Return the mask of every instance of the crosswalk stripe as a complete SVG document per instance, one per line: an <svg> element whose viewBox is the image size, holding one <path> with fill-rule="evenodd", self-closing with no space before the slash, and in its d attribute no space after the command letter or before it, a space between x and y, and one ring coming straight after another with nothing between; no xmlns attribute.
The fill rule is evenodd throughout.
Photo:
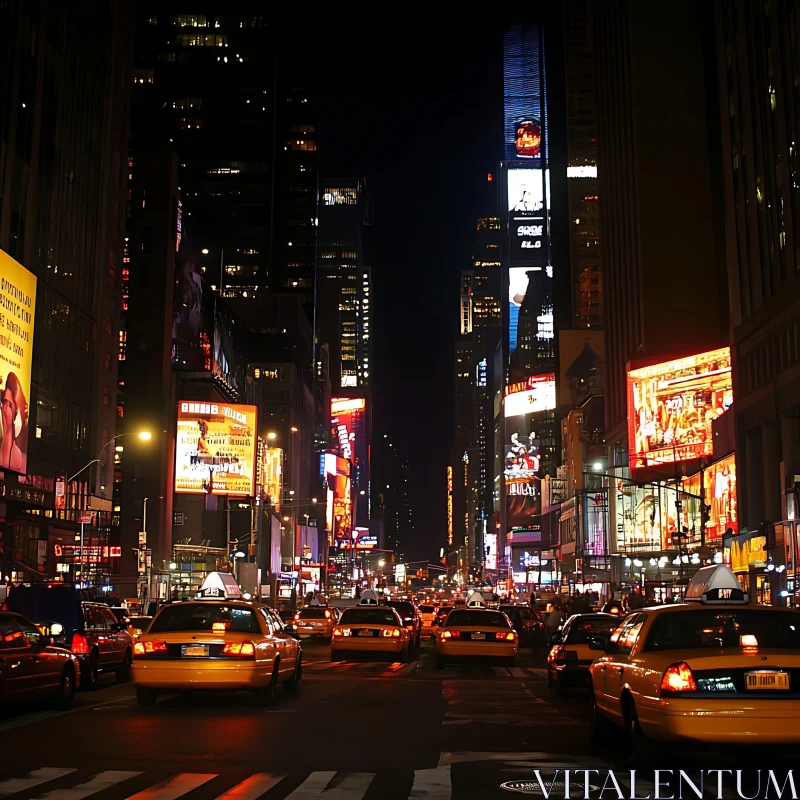
<svg viewBox="0 0 800 800"><path fill-rule="evenodd" d="M12 778L0 782L0 797L4 797L15 793L24 791L45 783L75 772L77 769L63 768L40 768L29 772L24 778Z"/></svg>
<svg viewBox="0 0 800 800"><path fill-rule="evenodd" d="M508 669L512 676L517 677L527 677L526 672L521 668L513 667Z"/></svg>
<svg viewBox="0 0 800 800"><path fill-rule="evenodd" d="M180 773L139 792L126 799L129 800L174 800L206 783L217 776L217 774L203 773Z"/></svg>
<svg viewBox="0 0 800 800"><path fill-rule="evenodd" d="M394 672L402 669L409 665L403 664L401 661L396 663L392 663L388 668L389 671Z"/></svg>
<svg viewBox="0 0 800 800"><path fill-rule="evenodd" d="M426 800L449 800L452 794L451 783L451 768L449 764L444 764L433 769L415 770L414 781L409 796L409 800L420 798L426 798Z"/></svg>
<svg viewBox="0 0 800 800"><path fill-rule="evenodd" d="M52 790L41 795L34 800L80 800L137 776L143 773L136 771L116 771L112 770L99 773L90 780L72 787Z"/></svg>
<svg viewBox="0 0 800 800"><path fill-rule="evenodd" d="M321 771L312 773L303 783L288 796L285 800L312 800L324 796L325 800L358 800L364 796L374 777L374 773L340 773L333 771ZM340 780L335 777L341 775Z"/></svg>
<svg viewBox="0 0 800 800"><path fill-rule="evenodd" d="M366 662L364 663L355 665L355 668L360 669L368 669L377 666L381 662Z"/></svg>
<svg viewBox="0 0 800 800"><path fill-rule="evenodd" d="M507 668L501 667L492 667L493 673L499 676L507 676L510 674Z"/></svg>
<svg viewBox="0 0 800 800"><path fill-rule="evenodd" d="M259 773L250 776L218 797L217 800L255 800L275 786L287 776L283 774Z"/></svg>

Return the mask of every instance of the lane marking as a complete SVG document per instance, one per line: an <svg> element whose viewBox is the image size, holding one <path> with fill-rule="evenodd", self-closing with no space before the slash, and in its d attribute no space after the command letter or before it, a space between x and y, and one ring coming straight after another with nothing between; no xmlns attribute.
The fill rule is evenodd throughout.
<svg viewBox="0 0 800 800"><path fill-rule="evenodd" d="M429 798L433 800L448 800L452 796L451 773L450 764L442 764L440 760L440 765L432 769L416 770L414 774L414 781L409 796L409 800L420 798Z"/></svg>
<svg viewBox="0 0 800 800"><path fill-rule="evenodd" d="M40 796L34 800L80 800L142 774L138 771L116 771L112 770L98 773L93 778L86 782L69 788L51 790Z"/></svg>
<svg viewBox="0 0 800 800"><path fill-rule="evenodd" d="M59 778L77 771L76 769L44 768L29 771L24 778L12 778L0 782L0 797L4 797L15 793L24 791L39 785Z"/></svg>
<svg viewBox="0 0 800 800"><path fill-rule="evenodd" d="M492 667L492 670L495 675L500 676L506 677L510 675L510 673L507 668L501 667Z"/></svg>
<svg viewBox="0 0 800 800"><path fill-rule="evenodd" d="M527 677L526 672L521 668L517 667L508 668L512 676L517 677Z"/></svg>
<svg viewBox="0 0 800 800"><path fill-rule="evenodd" d="M283 774L259 773L250 776L218 797L216 800L256 800L283 780L287 776Z"/></svg>
<svg viewBox="0 0 800 800"><path fill-rule="evenodd" d="M215 778L218 774L204 773L179 773L131 796L126 800L174 800Z"/></svg>
<svg viewBox="0 0 800 800"><path fill-rule="evenodd" d="M307 779L288 796L285 800L313 800L324 795L325 800L358 800L363 797L371 784L375 773L347 773L332 771L313 772Z"/></svg>

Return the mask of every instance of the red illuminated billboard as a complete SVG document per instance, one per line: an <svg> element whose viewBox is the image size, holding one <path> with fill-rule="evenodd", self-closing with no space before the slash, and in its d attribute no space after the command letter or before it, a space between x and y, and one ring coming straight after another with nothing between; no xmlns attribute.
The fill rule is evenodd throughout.
<svg viewBox="0 0 800 800"><path fill-rule="evenodd" d="M730 348L721 349L628 371L628 407L630 463L632 469L675 463L711 456L713 452L712 422L726 411L733 403Z"/></svg>

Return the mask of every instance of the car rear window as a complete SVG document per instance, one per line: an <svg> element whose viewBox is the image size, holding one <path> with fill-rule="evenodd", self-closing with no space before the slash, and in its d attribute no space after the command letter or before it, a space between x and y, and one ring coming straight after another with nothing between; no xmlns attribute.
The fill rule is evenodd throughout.
<svg viewBox="0 0 800 800"><path fill-rule="evenodd" d="M186 631L191 632L212 632L214 623L225 622L228 632L257 633L261 631L255 614L251 608L211 603L194 603L192 604L178 604L166 606L153 621L147 633L172 632Z"/></svg>
<svg viewBox="0 0 800 800"><path fill-rule="evenodd" d="M649 651L660 650L737 648L741 646L740 637L748 634L755 635L758 648L800 650L800 613L725 607L721 608L707 608L664 613L657 616L648 634L643 650Z"/></svg>
<svg viewBox="0 0 800 800"><path fill-rule="evenodd" d="M152 618L148 617L135 617L129 617L130 623L133 627L143 630L146 630L150 623Z"/></svg>
<svg viewBox="0 0 800 800"><path fill-rule="evenodd" d="M620 620L616 617L586 617L588 618L574 620L571 624L565 642L569 644L586 644L591 638L599 636L606 636L619 625Z"/></svg>
<svg viewBox="0 0 800 800"><path fill-rule="evenodd" d="M349 608L344 610L340 619L340 624L372 624L397 625L398 623L395 613L390 609L384 608L366 607L364 608Z"/></svg>
<svg viewBox="0 0 800 800"><path fill-rule="evenodd" d="M424 605L419 607L421 613L434 613L434 606L428 605Z"/></svg>
<svg viewBox="0 0 800 800"><path fill-rule="evenodd" d="M326 617L326 609L320 608L304 608L298 612L300 619L312 619L316 620L330 618L330 616ZM329 616L331 612L327 612Z"/></svg>
<svg viewBox="0 0 800 800"><path fill-rule="evenodd" d="M511 627L507 618L503 613L488 611L461 610L455 609L447 617L445 621L445 627L473 626L488 627L507 628Z"/></svg>

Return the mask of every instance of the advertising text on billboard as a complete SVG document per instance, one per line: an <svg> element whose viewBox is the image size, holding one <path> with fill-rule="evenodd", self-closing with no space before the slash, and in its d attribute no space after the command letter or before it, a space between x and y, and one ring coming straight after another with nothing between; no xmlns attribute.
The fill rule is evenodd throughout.
<svg viewBox="0 0 800 800"><path fill-rule="evenodd" d="M508 418L541 411L551 410L556 407L556 399L555 376L554 372L529 377L524 381L515 382L506 387L504 403L504 416Z"/></svg>
<svg viewBox="0 0 800 800"><path fill-rule="evenodd" d="M5 252L0 249L0 391L2 395L2 417L0 449L0 468L25 474L27 467L32 359L37 281L34 275Z"/></svg>
<svg viewBox="0 0 800 800"><path fill-rule="evenodd" d="M178 408L177 433L175 448L175 492L182 493L253 496L255 489L256 439L257 410L255 406L205 402L181 401Z"/></svg>
<svg viewBox="0 0 800 800"><path fill-rule="evenodd" d="M282 493L282 477L283 449L264 446L262 452L261 468L262 466L261 482L262 490L265 496L265 504L273 507L276 513L280 512Z"/></svg>

